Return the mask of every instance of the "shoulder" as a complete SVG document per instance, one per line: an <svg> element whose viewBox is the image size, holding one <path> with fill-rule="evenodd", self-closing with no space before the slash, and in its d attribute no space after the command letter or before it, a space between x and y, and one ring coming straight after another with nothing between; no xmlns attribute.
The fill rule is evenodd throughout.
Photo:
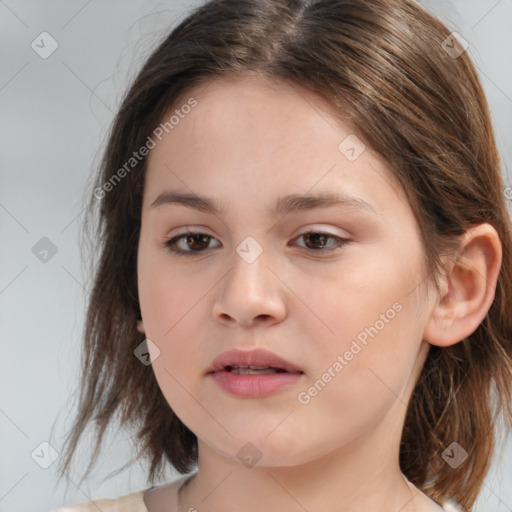
<svg viewBox="0 0 512 512"><path fill-rule="evenodd" d="M153 488L147 492L144 501L148 511L159 510L165 510L174 511L179 509L178 498L180 488L188 483L188 481L194 477L196 473L192 473L181 477L176 480L166 484L159 486Z"/></svg>
<svg viewBox="0 0 512 512"><path fill-rule="evenodd" d="M424 512L461 512L460 506L452 500L448 499L443 499L436 501L412 483L408 481L407 482L414 496L413 500L415 509Z"/></svg>
<svg viewBox="0 0 512 512"><path fill-rule="evenodd" d="M450 500L443 504L442 509L445 512L459 512L463 509L455 502Z"/></svg>
<svg viewBox="0 0 512 512"><path fill-rule="evenodd" d="M413 502L416 510L423 512L460 512L460 508L458 507L456 503L450 500L440 500L440 502L436 501L430 497L425 493L409 482L409 484L414 494Z"/></svg>
<svg viewBox="0 0 512 512"><path fill-rule="evenodd" d="M61 507L53 510L51 512L145 512L158 509L160 503L165 503L165 509L177 510L178 500L178 491L181 485L193 475L185 475L178 479L169 483L155 487L146 488L114 499L96 499L75 505Z"/></svg>
<svg viewBox="0 0 512 512"><path fill-rule="evenodd" d="M103 512L148 512L144 502L144 494L149 488L142 490L119 497L115 499L97 499L75 505L61 507L53 510L50 512L98 512L99 509Z"/></svg>
<svg viewBox="0 0 512 512"><path fill-rule="evenodd" d="M461 510L457 504L450 500L439 503L431 499L431 503L429 507L424 509L428 512L460 512Z"/></svg>

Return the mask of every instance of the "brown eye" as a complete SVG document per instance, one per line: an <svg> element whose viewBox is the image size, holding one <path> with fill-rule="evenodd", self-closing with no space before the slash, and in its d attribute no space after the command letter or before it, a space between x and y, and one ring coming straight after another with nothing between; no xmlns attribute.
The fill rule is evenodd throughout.
<svg viewBox="0 0 512 512"><path fill-rule="evenodd" d="M204 233L187 231L189 232L168 239L164 242L164 246L171 252L178 254L187 255L204 252L205 249L208 248L209 242L213 237Z"/></svg>
<svg viewBox="0 0 512 512"><path fill-rule="evenodd" d="M335 248L340 248L349 243L349 240L328 233L318 232L309 232L303 234L298 237L298 239L304 238L306 241L306 249L315 252L330 252L337 249ZM330 244L331 247L334 246L334 249L330 249L324 250L327 246L327 242L329 239L334 240L334 244Z"/></svg>

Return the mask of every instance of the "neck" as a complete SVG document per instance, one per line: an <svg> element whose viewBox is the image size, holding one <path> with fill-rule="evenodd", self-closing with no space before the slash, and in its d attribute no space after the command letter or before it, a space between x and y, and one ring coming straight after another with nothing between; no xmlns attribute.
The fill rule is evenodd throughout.
<svg viewBox="0 0 512 512"><path fill-rule="evenodd" d="M359 438L347 446L303 464L291 466L246 466L240 462L222 456L200 441L198 445L198 471L181 493L180 501L181 511L221 512L233 512L243 510L254 512L267 512L271 510L303 511L320 510L327 512L360 512L370 510L378 510L382 512L418 512L419 491L401 474L398 462L391 457L391 453L398 453L397 441L384 437L372 436L373 440Z"/></svg>

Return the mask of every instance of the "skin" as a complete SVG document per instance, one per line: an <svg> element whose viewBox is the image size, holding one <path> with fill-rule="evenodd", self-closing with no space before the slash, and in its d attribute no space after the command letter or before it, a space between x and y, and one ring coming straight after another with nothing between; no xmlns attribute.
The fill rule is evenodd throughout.
<svg viewBox="0 0 512 512"><path fill-rule="evenodd" d="M262 511L433 511L441 508L402 477L398 462L399 444L407 404L431 344L448 347L474 332L491 305L501 260L501 246L495 229L484 223L462 236L461 258L450 260L441 299L425 279L422 248L413 213L384 162L368 147L352 162L337 147L354 130L329 114L329 104L298 87L247 76L242 79L220 78L188 92L199 104L150 151L144 191L138 258L138 281L142 320L138 328L155 344L150 349L154 374L171 408L198 437L199 471L182 493L181 509L213 512L241 510ZM298 365L305 372L298 384L263 399L236 398L221 390L205 373L215 357L226 350L263 347ZM268 211L282 195L325 191L346 192L370 202L377 215L344 207L332 207L273 216ZM362 349L307 405L299 402L297 396L314 384L346 352L357 335L372 325L398 301L402 308ZM172 204L149 208L164 189L209 196L226 205L225 218ZM186 233L186 226L211 236L204 244L187 245L185 236L178 245L183 251L204 250L193 257L174 255L162 244L171 237ZM235 250L248 235L254 238L264 251L249 265ZM246 467L236 455L248 441L254 444L262 456L253 467ZM336 250L335 239L308 242L303 233L326 233L348 239L349 243ZM153 491L165 498L166 487Z"/></svg>

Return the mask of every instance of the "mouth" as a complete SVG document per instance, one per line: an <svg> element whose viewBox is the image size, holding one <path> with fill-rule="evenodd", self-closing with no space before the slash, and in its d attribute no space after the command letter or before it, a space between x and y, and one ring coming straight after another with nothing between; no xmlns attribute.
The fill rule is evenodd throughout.
<svg viewBox="0 0 512 512"><path fill-rule="evenodd" d="M279 368L273 368L266 366L231 366L229 365L224 368L224 371L241 375L260 375L265 374L286 373L286 370Z"/></svg>
<svg viewBox="0 0 512 512"><path fill-rule="evenodd" d="M209 374L219 372L226 372L241 375L259 375L285 373L304 373L300 367L269 351L262 349L257 349L249 351L244 351L236 349L221 354L214 360L208 371Z"/></svg>
<svg viewBox="0 0 512 512"><path fill-rule="evenodd" d="M241 399L257 399L268 397L297 385L303 379L304 371L294 364L277 355L262 349L250 351L233 350L222 354L215 359L208 373L215 383L226 393L233 397Z"/></svg>

